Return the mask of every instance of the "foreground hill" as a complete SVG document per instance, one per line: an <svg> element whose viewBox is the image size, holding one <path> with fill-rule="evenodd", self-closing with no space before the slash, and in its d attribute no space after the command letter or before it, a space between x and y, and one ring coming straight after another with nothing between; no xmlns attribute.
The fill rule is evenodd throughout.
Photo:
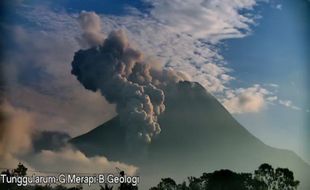
<svg viewBox="0 0 310 190"><path fill-rule="evenodd" d="M112 160L118 160L127 163L133 164L139 167L143 189L152 186L163 177L171 177L180 181L191 175L197 176L205 171L213 171L219 169L228 169L246 172L252 171L263 163L268 163L276 167L286 167L290 169L294 172L297 179L301 181L300 189L305 190L310 190L310 183L308 179L310 175L310 167L292 151L277 149L266 145L250 133L235 120L223 106L198 83L188 82L179 82L178 84L169 86L165 91L166 97L166 110L160 118L159 122L162 128L161 134L147 147L145 152L138 151L133 153L126 151L127 143L125 139L126 131L120 124L119 117L116 117L85 134L75 138L69 141L86 154L90 156L99 155L103 155Z"/></svg>

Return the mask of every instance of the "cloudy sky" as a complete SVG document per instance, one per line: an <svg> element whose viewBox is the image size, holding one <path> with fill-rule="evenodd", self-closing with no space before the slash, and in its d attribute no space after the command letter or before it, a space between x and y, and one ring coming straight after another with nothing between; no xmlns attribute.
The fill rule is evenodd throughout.
<svg viewBox="0 0 310 190"><path fill-rule="evenodd" d="M5 111L11 114L16 125L20 122L34 130L62 131L68 133L73 137L87 132L115 115L115 106L108 103L100 94L85 90L70 72L74 52L88 45L81 39L83 32L78 19L81 12L92 12L95 18L91 32L99 33L98 38L103 38L115 29L124 29L132 45L144 52L146 59L152 60L164 67L187 73L191 80L200 82L208 91L212 93L243 126L268 145L292 150L310 163L309 137L310 135L309 120L310 115L308 66L309 56L309 46L307 42L310 32L309 20L310 6L309 1L269 0L193 0L189 1L173 0L134 0L130 1L122 0L113 1L103 0L93 0L87 1L79 0L41 1L37 0L27 1L16 0L7 3L1 21L4 43L2 66L6 84L4 93L5 95ZM101 163L109 162L104 158L87 158L82 153L67 149L60 152L44 152L36 156L38 161L34 164L39 167L42 162L40 158L49 155L56 160L65 155L76 155L89 164L87 159L93 159ZM25 136L14 136L26 147L30 140ZM16 144L13 152L25 147ZM133 170L134 166L125 166Z"/></svg>

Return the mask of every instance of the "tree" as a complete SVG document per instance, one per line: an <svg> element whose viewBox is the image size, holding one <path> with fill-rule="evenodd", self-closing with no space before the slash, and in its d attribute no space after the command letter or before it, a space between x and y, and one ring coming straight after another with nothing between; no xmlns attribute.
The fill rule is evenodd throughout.
<svg viewBox="0 0 310 190"><path fill-rule="evenodd" d="M262 183L266 184L268 190L271 189L273 189L275 185L274 180L274 170L272 166L266 163L265 163L261 165L260 165L258 169L254 171L255 179L260 182L264 182Z"/></svg>
<svg viewBox="0 0 310 190"><path fill-rule="evenodd" d="M26 176L27 172L28 169L23 165L24 164L19 163L16 169L13 170L13 175L18 176Z"/></svg>
<svg viewBox="0 0 310 190"><path fill-rule="evenodd" d="M262 164L255 172L255 179L259 182L263 182L265 185L265 189L270 190L296 190L300 182L294 179L294 175L293 172L286 168L277 168L275 171L270 164Z"/></svg>
<svg viewBox="0 0 310 190"><path fill-rule="evenodd" d="M2 170L1 174L5 174L7 178L8 177L11 177L16 176L14 177L26 176L27 172L27 169L23 164L19 163L16 169L3 171ZM6 183L6 181L0 181L0 189L7 190L20 190L27 189L24 187L20 187L16 185L18 184L12 183Z"/></svg>
<svg viewBox="0 0 310 190"><path fill-rule="evenodd" d="M171 178L162 178L160 183L155 187L152 187L151 190L177 190L177 185L175 181Z"/></svg>
<svg viewBox="0 0 310 190"><path fill-rule="evenodd" d="M209 176L208 182L206 186L206 189L211 190L246 190L248 189L247 184L246 182L252 178L248 177L252 174L240 174L233 172L229 170L219 170L221 171L216 171Z"/></svg>
<svg viewBox="0 0 310 190"><path fill-rule="evenodd" d="M300 182L296 180L294 180L294 176L293 172L286 168L277 168L275 174L275 179L277 186L278 189L285 190L293 190L297 189L297 185L298 186Z"/></svg>
<svg viewBox="0 0 310 190"><path fill-rule="evenodd" d="M189 184L189 186L188 186L190 190L199 190L203 189L203 179L199 178L197 178L192 176L188 178Z"/></svg>
<svg viewBox="0 0 310 190"><path fill-rule="evenodd" d="M182 183L177 185L177 190L190 190L189 186L188 188L185 181Z"/></svg>
<svg viewBox="0 0 310 190"><path fill-rule="evenodd" d="M266 164L261 164L258 169L254 171L254 175L251 173L238 173L228 170L223 170L215 171L212 173L204 173L199 177L188 177L188 186L185 181L180 184L176 184L174 180L170 178L166 178L162 179L160 183L155 187L153 187L149 190L296 190L300 182L295 180L293 172L286 168L281 168L273 169L272 165Z"/></svg>
<svg viewBox="0 0 310 190"><path fill-rule="evenodd" d="M133 186L133 184L129 183L121 183L119 187L119 190L138 190L138 187L137 186ZM125 172L124 171L120 171L120 176L124 177L125 176Z"/></svg>

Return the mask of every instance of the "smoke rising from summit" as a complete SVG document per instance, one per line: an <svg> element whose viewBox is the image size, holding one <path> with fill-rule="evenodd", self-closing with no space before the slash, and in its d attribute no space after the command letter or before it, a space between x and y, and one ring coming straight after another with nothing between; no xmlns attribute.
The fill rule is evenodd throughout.
<svg viewBox="0 0 310 190"><path fill-rule="evenodd" d="M160 133L161 129L158 120L158 116L165 111L164 101L166 97L162 88L169 83L173 82L177 82L181 80L188 80L186 74L169 69L157 68L153 67L151 62L144 60L143 53L131 47L123 30L112 31L105 40L100 44L85 50L80 50L75 53L72 63L72 69L71 73L76 76L86 89L93 91L99 90L104 97L111 103L116 104L116 110L120 117L123 126L127 128L127 140L134 141L143 141L149 143L153 137Z"/></svg>

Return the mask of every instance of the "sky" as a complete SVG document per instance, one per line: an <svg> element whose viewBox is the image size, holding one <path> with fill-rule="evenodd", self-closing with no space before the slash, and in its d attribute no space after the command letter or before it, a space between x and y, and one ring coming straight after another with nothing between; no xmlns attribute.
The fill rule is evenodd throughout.
<svg viewBox="0 0 310 190"><path fill-rule="evenodd" d="M300 154L309 161L309 151L307 155L304 145L309 144L309 124L307 120L309 117L309 80L308 75L309 55L308 38L310 30L307 20L309 17L309 3L305 1L281 1L271 5L266 5L259 8L260 12L263 17L253 29L253 34L243 39L238 39L228 40L223 55L229 61L231 66L235 70L239 71L235 73L242 83L251 83L258 81L262 84L272 83L277 85L276 92L280 102L257 114L252 114L236 115L239 121L253 133L266 143L275 146L294 150ZM293 102L282 102L280 100Z"/></svg>
<svg viewBox="0 0 310 190"><path fill-rule="evenodd" d="M95 0L88 1L78 0L45 1L33 0L31 1L12 1L7 4L5 15L1 21L4 42L3 63L4 75L7 83L5 91L5 107L12 116L12 126L21 122L28 126L22 137L12 134L20 143L13 147L10 156L16 155L21 148L31 148L27 134L36 130L59 131L67 133L72 137L85 133L116 115L115 106L107 102L100 94L85 90L71 73L71 62L75 51L88 45L82 42L83 32L78 21L79 14L84 11L98 18L94 25L100 27L93 32L106 36L115 29L122 29L126 32L131 43L144 52L146 59L153 60L163 67L183 72L193 80L200 83L219 100L234 117L248 130L268 145L294 151L310 164L309 139L310 135L309 120L310 116L308 67L309 53L308 37L310 33L309 19L310 7L309 1L261 0L211 1L195 0L189 1L169 0L149 0L119 1ZM88 165L94 159L99 163L104 163L110 166L119 165L135 170L134 166L127 166L121 163L110 163L104 158L88 158L80 152L69 148L61 152L47 152L37 155L33 167L45 165L41 159L49 155L56 160L62 158L65 167L69 161L68 155L79 156ZM78 164L81 160L75 160Z"/></svg>

